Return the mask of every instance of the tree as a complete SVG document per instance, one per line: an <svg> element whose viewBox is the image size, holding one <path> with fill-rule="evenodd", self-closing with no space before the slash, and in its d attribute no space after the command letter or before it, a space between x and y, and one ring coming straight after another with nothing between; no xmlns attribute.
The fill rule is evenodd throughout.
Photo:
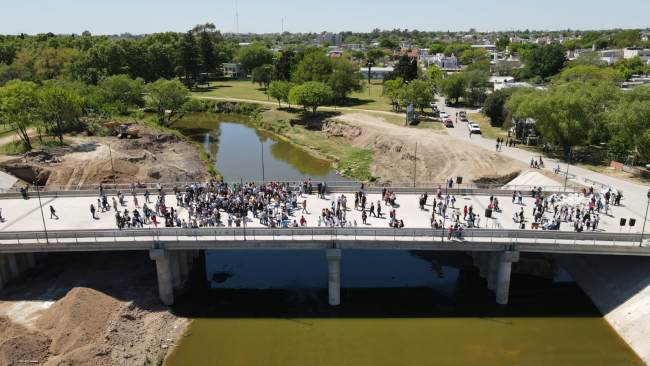
<svg viewBox="0 0 650 366"><path fill-rule="evenodd" d="M510 42L510 41L509 37L505 34L504 34L497 40L496 44L497 48L497 51L505 51L505 49L509 46Z"/></svg>
<svg viewBox="0 0 650 366"><path fill-rule="evenodd" d="M292 88L290 92L289 98L293 104L301 105L304 109L311 108L314 115L316 114L316 111L319 106L327 104L333 99L333 92L330 87L320 82L307 82L303 84Z"/></svg>
<svg viewBox="0 0 650 366"><path fill-rule="evenodd" d="M26 67L20 66L2 66L0 69L0 86L4 86L7 83L12 80L17 79L24 81L30 79L31 75L30 71Z"/></svg>
<svg viewBox="0 0 650 366"><path fill-rule="evenodd" d="M38 104L36 94L38 87L35 83L17 80L13 80L8 82L5 87L0 88L0 117L4 123L11 124L17 131L17 135L22 139L27 150L31 150L32 148L29 136L27 130L36 120L36 112Z"/></svg>
<svg viewBox="0 0 650 366"><path fill-rule="evenodd" d="M525 60L525 66L522 72L521 77L524 79L531 79L536 77L542 80L545 80L552 76L556 75L563 68L566 61L566 55L563 46L559 45L546 45L540 48L532 50Z"/></svg>
<svg viewBox="0 0 650 366"><path fill-rule="evenodd" d="M386 96L391 100L391 104L394 110L398 104L397 102L400 97L401 90L404 84L404 80L400 77L391 80L387 80L383 82L383 86L382 95Z"/></svg>
<svg viewBox="0 0 650 366"><path fill-rule="evenodd" d="M443 74L441 69L439 68L435 65L430 65L428 69L427 70L427 76L430 82L434 83L434 85L435 85L438 79L441 78Z"/></svg>
<svg viewBox="0 0 650 366"><path fill-rule="evenodd" d="M238 58L240 63L244 65L249 72L250 72L256 68L262 66L266 64L271 64L273 56L272 52L262 45L252 44L250 46L244 47L240 50Z"/></svg>
<svg viewBox="0 0 650 366"><path fill-rule="evenodd" d="M185 114L181 107L190 99L189 89L177 80L171 80L159 79L158 81L145 85L145 91L155 105L158 119L158 124L162 126L169 127L181 119ZM171 111L168 113L165 111ZM173 120L171 119L177 117Z"/></svg>
<svg viewBox="0 0 650 366"><path fill-rule="evenodd" d="M377 60L384 57L384 52L380 49L374 48L372 49L371 49L366 52L364 66L368 67L368 84L372 83L371 82L371 69Z"/></svg>
<svg viewBox="0 0 650 366"><path fill-rule="evenodd" d="M467 81L465 73L454 73L444 78L439 80L437 84L440 91L449 99L453 99L457 102L465 94Z"/></svg>
<svg viewBox="0 0 650 366"><path fill-rule="evenodd" d="M199 33L199 38L198 45L200 53L201 66L204 72L208 74L208 82L209 80L209 75L213 73L218 66L217 59L215 52L215 46L212 37L212 35L205 29Z"/></svg>
<svg viewBox="0 0 650 366"><path fill-rule="evenodd" d="M183 74L185 83L189 88L196 82L200 69L200 50L190 30L183 35L178 44L177 63L176 72L180 81Z"/></svg>
<svg viewBox="0 0 650 366"><path fill-rule="evenodd" d="M359 72L360 69L358 65L347 59L343 58L339 58L332 60L332 64L333 72L330 77L329 84L334 93L336 99L340 100L346 98L353 92L359 92L363 90L361 82L361 76Z"/></svg>
<svg viewBox="0 0 650 366"><path fill-rule="evenodd" d="M650 87L646 86L639 86L633 90L623 93L621 102L609 111L606 118L611 129L619 139L625 142L646 162L650 162L650 104L646 101L650 100Z"/></svg>
<svg viewBox="0 0 650 366"><path fill-rule="evenodd" d="M48 87L40 89L37 93L39 115L44 122L49 125L51 130L56 134L60 141L61 146L63 146L63 135L67 130L69 125L81 115L80 99L76 94L59 87Z"/></svg>
<svg viewBox="0 0 650 366"><path fill-rule="evenodd" d="M523 88L514 93L506 104L509 111L509 117L518 120L535 119L534 129L542 136L545 141L561 145L565 156L567 156L572 146L582 143L587 139L591 130L599 121L603 119L607 110L615 105L621 92L614 84L603 82L596 85L579 81L575 81L561 86L551 86L546 90Z"/></svg>
<svg viewBox="0 0 650 366"><path fill-rule="evenodd" d="M401 78L405 81L410 81L416 79L418 70L417 64L417 60L411 60L408 55L405 54L399 57L398 63L394 67L393 71L387 76L388 79ZM412 62L415 61L415 64Z"/></svg>
<svg viewBox="0 0 650 366"><path fill-rule="evenodd" d="M435 96L432 89L427 82L420 80L415 79L411 81L406 87L402 89L401 97L403 101L402 105L408 105L409 102L412 102L414 106L420 109L420 112L424 112L424 108L428 108L430 106L430 102L435 100Z"/></svg>
<svg viewBox="0 0 650 366"><path fill-rule="evenodd" d="M140 107L144 105L144 102L142 94L144 89L144 80L140 78L134 80L126 75L118 75L105 78L99 83L99 86L105 96L107 104L121 104L125 107L123 112L126 112L126 107L136 106Z"/></svg>
<svg viewBox="0 0 650 366"><path fill-rule="evenodd" d="M300 61L295 71L292 75L292 81L297 84L300 84L312 81L319 82L326 82L329 80L332 73L332 64L331 59L321 52L311 52Z"/></svg>
<svg viewBox="0 0 650 366"><path fill-rule="evenodd" d="M489 79L490 76L489 71L482 69L477 68L475 69L467 70L463 73L466 75L466 100L469 105L476 105L481 103L481 101L485 99L487 88L491 86Z"/></svg>
<svg viewBox="0 0 650 366"><path fill-rule="evenodd" d="M86 30L82 32L82 36L86 37L90 37L91 36L91 32L87 30Z"/></svg>
<svg viewBox="0 0 650 366"><path fill-rule="evenodd" d="M274 80L283 81L290 81L291 77L291 66L293 55L293 51L282 51L281 56L275 63L274 74Z"/></svg>
<svg viewBox="0 0 650 366"><path fill-rule="evenodd" d="M445 45L441 44L435 43L437 44L431 44L429 47L428 55L435 55L441 53L443 53L445 49Z"/></svg>
<svg viewBox="0 0 650 366"><path fill-rule="evenodd" d="M615 83L621 83L626 80L624 74L617 70L612 68L601 68L593 66L583 65L582 65L564 69L556 78L555 83L561 84L570 82L574 80L580 80L585 82L592 81L599 81L604 80Z"/></svg>
<svg viewBox="0 0 650 366"><path fill-rule="evenodd" d="M256 83L265 88L265 93L266 93L270 83L271 83L273 74L273 69L272 65L264 65L254 69L251 75L251 82Z"/></svg>
<svg viewBox="0 0 650 366"><path fill-rule="evenodd" d="M490 118L490 122L491 126L499 127L502 126L505 120L507 113L505 109L505 105L511 96L518 88L508 88L497 90L487 96L484 105L484 113Z"/></svg>
<svg viewBox="0 0 650 366"><path fill-rule="evenodd" d="M278 81L276 80L271 83L267 93L273 98L278 100L279 107L281 107L280 101L283 101L288 104L290 103L289 97L291 89L293 88L293 84L287 81Z"/></svg>
<svg viewBox="0 0 650 366"><path fill-rule="evenodd" d="M387 38L384 38L379 41L379 47L384 48L391 48L391 49L396 47L396 45L394 42Z"/></svg>

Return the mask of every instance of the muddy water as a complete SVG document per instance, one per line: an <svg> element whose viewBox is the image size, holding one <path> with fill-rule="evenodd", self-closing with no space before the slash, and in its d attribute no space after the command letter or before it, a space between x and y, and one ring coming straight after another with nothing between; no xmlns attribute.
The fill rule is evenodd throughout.
<svg viewBox="0 0 650 366"><path fill-rule="evenodd" d="M207 152L216 158L215 167L224 177L225 181L238 181L242 179L246 181L272 181L293 182L310 178L316 181L339 181L345 179L335 174L331 168L331 162L311 156L301 149L285 141L279 140L270 133L256 129L249 121L249 117L229 114L195 113L186 116L178 123L173 126L185 135L202 144Z"/></svg>
<svg viewBox="0 0 650 366"><path fill-rule="evenodd" d="M165 363L169 366L192 365L384 365L642 365L641 361L600 315L589 299L565 271L556 265L541 271L544 278L526 274L531 268L540 276L539 258L524 258L513 269L509 306L499 306L467 256L456 252L359 251L350 250L342 252L341 271L341 305L333 308L327 304L327 262L323 251L207 251L205 257L206 267L197 275L191 288L178 298L174 310L180 315L196 319L189 329L190 335L182 339Z"/></svg>

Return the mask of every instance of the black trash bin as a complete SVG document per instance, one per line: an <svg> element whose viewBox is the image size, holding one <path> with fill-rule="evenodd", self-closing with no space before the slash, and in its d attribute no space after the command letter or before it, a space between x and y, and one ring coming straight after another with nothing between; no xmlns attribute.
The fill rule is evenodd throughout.
<svg viewBox="0 0 650 366"><path fill-rule="evenodd" d="M494 210L490 209L486 209L485 212L485 217L487 218L491 218L492 216L492 211Z"/></svg>
<svg viewBox="0 0 650 366"><path fill-rule="evenodd" d="M457 175L456 183L458 184L462 184L462 177L458 176Z"/></svg>

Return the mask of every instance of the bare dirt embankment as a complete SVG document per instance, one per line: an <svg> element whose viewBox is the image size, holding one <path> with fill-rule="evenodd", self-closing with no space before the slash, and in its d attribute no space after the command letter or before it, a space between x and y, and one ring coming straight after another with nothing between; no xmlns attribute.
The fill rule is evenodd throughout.
<svg viewBox="0 0 650 366"><path fill-rule="evenodd" d="M155 365L158 360L163 360L169 350L183 334L188 324L186 319L177 317L158 301L155 262L150 260L146 252L100 252L96 253L64 253L54 254L25 274L15 283L5 288L0 296L0 365L21 365L28 361L36 361L40 364L51 366L68 365Z"/></svg>
<svg viewBox="0 0 650 366"><path fill-rule="evenodd" d="M13 156L0 156L0 168L26 182L37 182L41 185L71 185L109 183L113 182L113 167L115 171L115 181L120 183L143 182L202 181L210 178L198 147L168 132L163 132L140 124L140 137L133 139L118 139L114 137L65 137L71 146L50 149L46 151L35 151ZM113 159L113 166L111 166L111 152Z"/></svg>
<svg viewBox="0 0 650 366"><path fill-rule="evenodd" d="M371 167L372 174L383 180L390 180L396 182L408 182L413 181L415 154L415 145L417 141L417 182L443 182L447 179L462 176L464 182L495 182L505 183L529 168L526 164L506 156L459 140L441 131L400 127L386 122L383 118L375 117L362 113L357 113L339 116L334 119L349 124L323 128L324 132L332 128L334 133L345 136L352 146L375 150Z"/></svg>

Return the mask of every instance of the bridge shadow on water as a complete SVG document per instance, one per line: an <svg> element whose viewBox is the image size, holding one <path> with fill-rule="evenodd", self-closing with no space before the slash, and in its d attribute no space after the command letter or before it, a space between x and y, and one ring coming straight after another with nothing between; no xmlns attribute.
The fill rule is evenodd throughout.
<svg viewBox="0 0 650 366"><path fill-rule="evenodd" d="M196 270L191 286L177 299L173 309L178 315L195 318L460 318L555 317L601 317L600 313L588 297L566 273L561 273L553 280L530 275L512 274L509 305L504 306L496 304L494 293L486 287L486 281L480 277L469 256L459 252L410 252L401 258L394 258L397 267L386 267L380 259L376 266L360 261L361 255L376 252L344 251L341 264L341 305L333 307L328 304L326 263L323 259L323 278L309 279L313 274L304 272L284 283L266 279L273 270L267 271L255 266L259 263L244 252L242 261L237 264L231 262L224 271L210 272L211 262L209 251L206 256L207 267ZM254 273L250 284L235 281L237 276L248 270ZM285 256L285 265L290 267L296 260ZM356 275L359 281L346 281L346 276ZM278 265L274 258L269 258L269 267ZM286 270L277 268L276 272L281 278ZM426 274L417 264L426 266ZM350 271L345 265L357 267ZM382 251L378 256L391 255ZM213 281L207 281L209 271ZM242 256L241 252L236 252L235 256ZM370 279L363 276L382 278ZM305 260L308 267L311 261Z"/></svg>

